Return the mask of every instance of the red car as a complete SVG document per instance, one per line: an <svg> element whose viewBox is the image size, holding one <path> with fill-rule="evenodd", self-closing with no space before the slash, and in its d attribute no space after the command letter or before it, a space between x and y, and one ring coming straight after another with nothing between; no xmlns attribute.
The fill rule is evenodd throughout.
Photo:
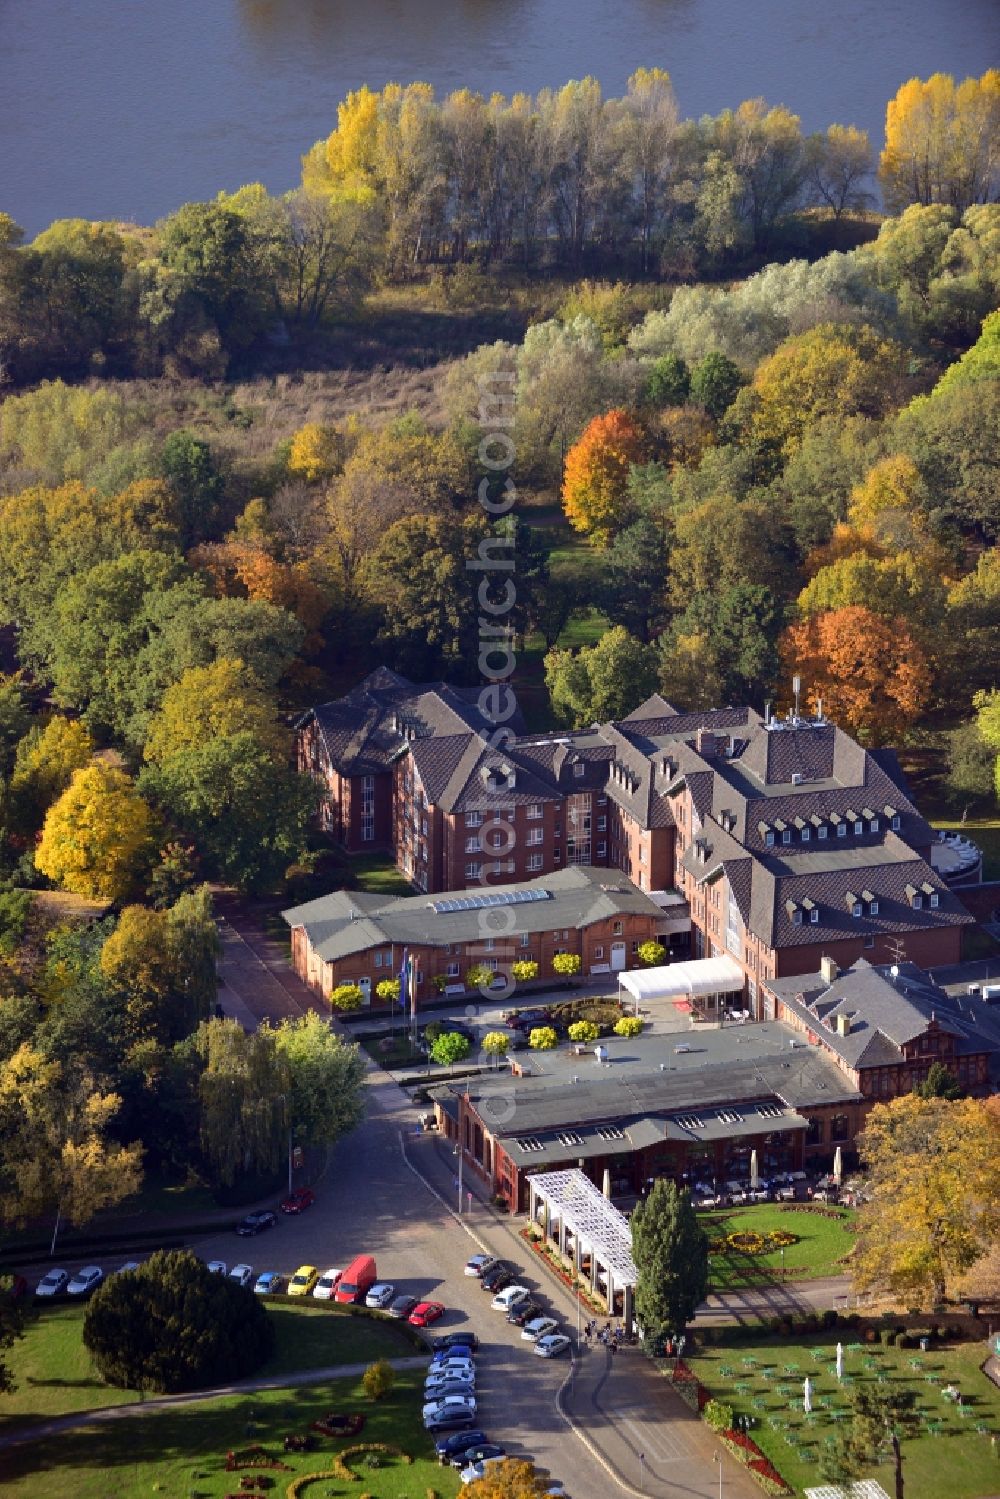
<svg viewBox="0 0 1000 1499"><path fill-rule="evenodd" d="M283 1213L295 1215L300 1213L310 1206L315 1202L315 1193L309 1187L303 1187L293 1191L281 1202L280 1207Z"/></svg>
<svg viewBox="0 0 1000 1499"><path fill-rule="evenodd" d="M408 1323L416 1327L426 1327L435 1322L443 1316L445 1308L442 1304L431 1301L420 1301L407 1318Z"/></svg>

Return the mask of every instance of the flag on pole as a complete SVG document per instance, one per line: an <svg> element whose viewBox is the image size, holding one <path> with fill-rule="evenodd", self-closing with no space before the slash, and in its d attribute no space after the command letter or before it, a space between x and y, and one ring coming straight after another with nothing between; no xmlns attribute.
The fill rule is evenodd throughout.
<svg viewBox="0 0 1000 1499"><path fill-rule="evenodd" d="M409 967L408 950L404 946L402 954L401 966L399 976L401 1012L405 1016L409 995L408 985Z"/></svg>
<svg viewBox="0 0 1000 1499"><path fill-rule="evenodd" d="M408 990L410 1002L410 1010L411 1020L414 1026L416 1025L417 1009L416 959L411 954L408 959L409 966L408 979Z"/></svg>

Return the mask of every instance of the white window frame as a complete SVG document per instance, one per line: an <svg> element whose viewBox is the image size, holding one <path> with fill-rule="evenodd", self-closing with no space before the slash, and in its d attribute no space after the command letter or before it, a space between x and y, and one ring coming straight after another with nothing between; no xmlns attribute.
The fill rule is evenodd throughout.
<svg viewBox="0 0 1000 1499"><path fill-rule="evenodd" d="M482 876L482 863L467 863L465 867L465 878L468 880L479 880Z"/></svg>
<svg viewBox="0 0 1000 1499"><path fill-rule="evenodd" d="M526 866L529 872L538 872L542 870L544 863L544 859L542 853L531 853L528 857Z"/></svg>

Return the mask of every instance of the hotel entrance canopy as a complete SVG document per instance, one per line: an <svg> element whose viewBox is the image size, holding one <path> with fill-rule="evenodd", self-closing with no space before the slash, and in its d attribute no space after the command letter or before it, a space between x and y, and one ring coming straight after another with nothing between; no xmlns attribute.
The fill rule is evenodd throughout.
<svg viewBox="0 0 1000 1499"><path fill-rule="evenodd" d="M624 972L619 975L619 984L636 1002L663 999L697 998L722 993L742 991L744 983L744 971L731 957L722 955L715 957L686 961L649 969Z"/></svg>

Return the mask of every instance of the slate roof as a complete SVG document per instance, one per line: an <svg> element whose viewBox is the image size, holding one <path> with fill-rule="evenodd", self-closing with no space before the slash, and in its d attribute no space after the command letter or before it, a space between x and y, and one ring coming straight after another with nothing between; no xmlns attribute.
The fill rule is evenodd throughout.
<svg viewBox="0 0 1000 1499"><path fill-rule="evenodd" d="M769 981L765 985L821 1037L824 1044L855 1068L898 1064L903 1058L901 1047L923 1035L932 1021L943 1031L954 1036L957 1054L1000 1053L1000 1018L986 1006L948 994L914 963L898 964L895 977L887 964L874 966L861 959L829 984L819 974ZM837 1015L849 1017L850 1029L845 1036L837 1031Z"/></svg>
<svg viewBox="0 0 1000 1499"><path fill-rule="evenodd" d="M598 921L626 914L640 914L659 919L662 913L656 905L626 877L613 871L587 866L572 866L526 882L490 886L488 891L465 891L408 897L362 896L356 892L338 891L281 913L289 928L304 927L311 946L319 957L329 962L380 946L442 946L472 942L490 934L489 912L483 908L441 912L435 909L436 904L472 895L545 890L549 897L527 903L502 905L503 925L496 928L499 937L509 938L519 934L586 927Z"/></svg>

